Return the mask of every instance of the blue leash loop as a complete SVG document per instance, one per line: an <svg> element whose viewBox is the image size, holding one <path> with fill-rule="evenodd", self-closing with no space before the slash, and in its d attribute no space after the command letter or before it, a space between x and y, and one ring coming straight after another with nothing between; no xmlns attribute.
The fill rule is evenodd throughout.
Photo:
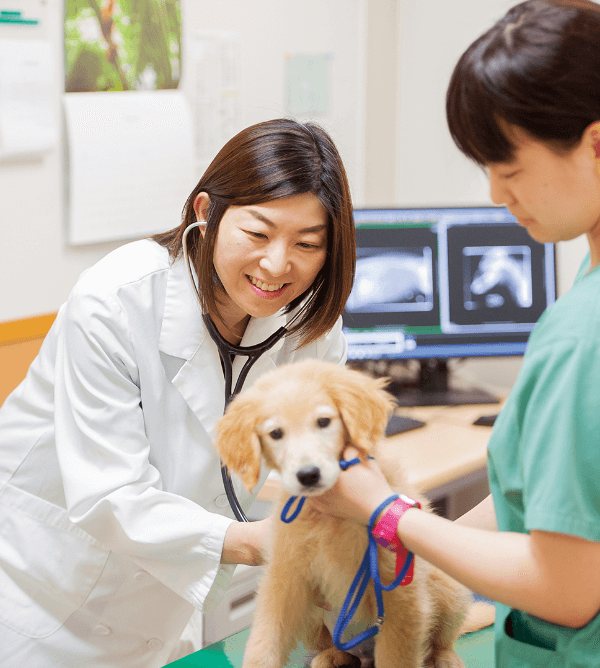
<svg viewBox="0 0 600 668"><path fill-rule="evenodd" d="M406 575L414 559L414 554L410 551L400 572L390 585L386 586L382 584L379 570L377 544L372 534L373 529L378 516L383 509L400 496L394 493L380 504L372 514L367 528L368 544L365 554L349 590L337 620L333 635L333 641L336 648L345 651L352 648L378 633L385 619L382 591L390 591L396 588L402 581ZM345 643L341 642L344 633L360 604L371 579L372 579L376 598L378 618L374 625L356 636ZM293 495L287 502L281 512L281 520L286 523L291 523L300 513L305 501L305 497L300 497L296 508L291 515L287 515L298 498ZM361 463L359 457L351 460L340 460L340 468L345 471L351 466Z"/></svg>

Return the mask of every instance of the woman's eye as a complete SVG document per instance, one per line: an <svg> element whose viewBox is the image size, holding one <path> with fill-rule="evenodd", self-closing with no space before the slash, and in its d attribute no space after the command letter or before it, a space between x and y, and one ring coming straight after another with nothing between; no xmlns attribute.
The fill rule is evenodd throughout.
<svg viewBox="0 0 600 668"><path fill-rule="evenodd" d="M284 437L283 436L284 434L282 429L278 428L273 430L268 435L274 440L279 440Z"/></svg>
<svg viewBox="0 0 600 668"><path fill-rule="evenodd" d="M331 423L331 418L327 417L322 417L317 419L317 424L319 428L324 428L328 427Z"/></svg>
<svg viewBox="0 0 600 668"><path fill-rule="evenodd" d="M304 242L300 242L298 245L303 248L308 249L317 249L321 247L319 245L311 244Z"/></svg>

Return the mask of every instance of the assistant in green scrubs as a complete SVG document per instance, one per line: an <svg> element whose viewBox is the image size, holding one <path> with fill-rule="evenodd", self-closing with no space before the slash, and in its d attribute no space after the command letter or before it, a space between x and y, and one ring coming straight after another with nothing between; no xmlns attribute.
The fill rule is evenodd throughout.
<svg viewBox="0 0 600 668"><path fill-rule="evenodd" d="M532 334L519 378L495 425L489 445L489 478L499 530L526 533L533 529L570 534L592 541L600 540L600 266L588 273L590 261L588 256L583 264L573 288L545 312ZM600 615L579 630L552 624L497 603L496 638L496 659L499 666L520 665L597 667L600 663ZM564 569L577 568L577 564L565 562Z"/></svg>

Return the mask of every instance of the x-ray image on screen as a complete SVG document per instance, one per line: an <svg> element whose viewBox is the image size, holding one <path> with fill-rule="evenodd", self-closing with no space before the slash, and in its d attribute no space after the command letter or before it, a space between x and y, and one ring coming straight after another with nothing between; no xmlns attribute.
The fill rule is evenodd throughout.
<svg viewBox="0 0 600 668"><path fill-rule="evenodd" d="M531 253L529 246L489 246L487 247L467 247L463 249L464 305L466 310L482 312L486 310L494 311L504 306L508 299L518 308L530 308L532 304L532 286Z"/></svg>
<svg viewBox="0 0 600 668"><path fill-rule="evenodd" d="M441 323L443 332L481 333L518 332L530 332L548 303L546 288L546 247L536 242L517 224L500 224L494 221L466 222L453 222L439 226L442 255Z"/></svg>
<svg viewBox="0 0 600 668"><path fill-rule="evenodd" d="M358 248L355 281L345 309L350 313L371 313L425 311L432 311L434 303L433 267L431 247L400 247L393 250L386 248Z"/></svg>

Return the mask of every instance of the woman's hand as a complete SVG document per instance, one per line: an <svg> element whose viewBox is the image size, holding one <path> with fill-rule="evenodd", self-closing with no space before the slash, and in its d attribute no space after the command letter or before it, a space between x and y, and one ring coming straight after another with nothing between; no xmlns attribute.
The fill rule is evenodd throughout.
<svg viewBox="0 0 600 668"><path fill-rule="evenodd" d="M342 471L335 486L318 497L311 497L306 500L310 506L322 513L346 519L352 519L367 526L371 515L380 503L394 493L377 464L374 460L368 460ZM344 459L349 460L358 456L358 450L352 446L347 446L344 452Z"/></svg>
<svg viewBox="0 0 600 668"><path fill-rule="evenodd" d="M253 566L263 565L267 561L269 537L273 519L270 517L264 520L249 522L234 522L229 526L225 535L221 558L221 564L243 564Z"/></svg>

